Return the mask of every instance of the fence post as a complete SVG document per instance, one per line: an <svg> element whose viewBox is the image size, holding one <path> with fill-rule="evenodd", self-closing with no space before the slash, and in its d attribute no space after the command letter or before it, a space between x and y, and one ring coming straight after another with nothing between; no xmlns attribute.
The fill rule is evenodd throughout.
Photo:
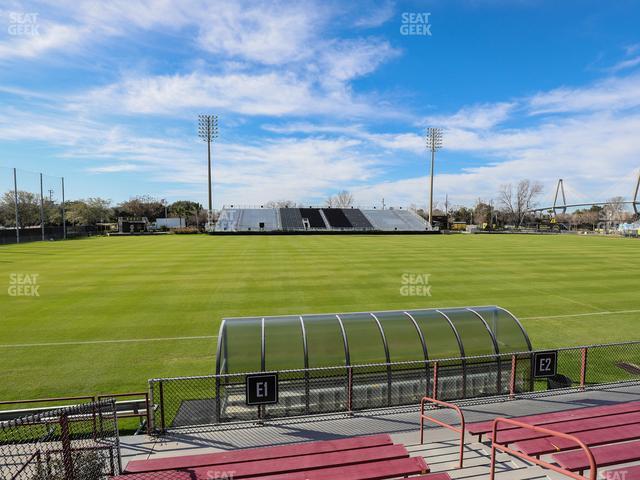
<svg viewBox="0 0 640 480"><path fill-rule="evenodd" d="M161 426L161 433L164 434L165 432L165 418L164 397L163 384L163 380L160 380L159 383L160 408Z"/></svg>
<svg viewBox="0 0 640 480"><path fill-rule="evenodd" d="M155 416L155 405L154 386L154 382L151 378L148 383L149 393L149 397L148 406L149 410L148 431L149 434L153 434L155 431L155 423L156 425Z"/></svg>
<svg viewBox="0 0 640 480"><path fill-rule="evenodd" d="M437 400L438 398L438 362L434 362L433 381L433 398Z"/></svg>
<svg viewBox="0 0 640 480"><path fill-rule="evenodd" d="M110 398L110 405L112 409L113 415L114 432L113 432L115 440L115 447L116 457L117 461L118 473L122 473L122 463L120 443L119 436L119 430L117 412L116 402L115 398ZM113 449L110 450L113 452Z"/></svg>
<svg viewBox="0 0 640 480"><path fill-rule="evenodd" d="M353 414L353 375L352 366L350 365L346 368L348 369L347 402L347 410L349 414Z"/></svg>
<svg viewBox="0 0 640 480"><path fill-rule="evenodd" d="M61 438L63 461L65 476L65 480L73 480L73 462L68 418L66 411L60 415L59 421L61 430Z"/></svg>
<svg viewBox="0 0 640 480"><path fill-rule="evenodd" d="M145 392L145 397L146 415L147 429L147 433L149 436L152 432L152 417L151 412L152 406L150 402L150 399L149 392Z"/></svg>
<svg viewBox="0 0 640 480"><path fill-rule="evenodd" d="M515 399L516 374L517 359L516 355L512 355L511 364L510 380L509 393L510 399Z"/></svg>
<svg viewBox="0 0 640 480"><path fill-rule="evenodd" d="M94 441L96 441L97 436L97 432L96 411L96 407L95 396L94 399L92 403L92 436Z"/></svg>
<svg viewBox="0 0 640 480"><path fill-rule="evenodd" d="M586 383L587 367L588 349L587 347L583 347L581 351L582 355L581 356L581 365L580 384L580 388L584 390Z"/></svg>

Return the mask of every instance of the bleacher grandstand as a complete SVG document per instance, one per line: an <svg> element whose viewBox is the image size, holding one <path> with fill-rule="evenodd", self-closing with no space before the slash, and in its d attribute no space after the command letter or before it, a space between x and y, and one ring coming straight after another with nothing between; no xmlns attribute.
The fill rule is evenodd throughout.
<svg viewBox="0 0 640 480"><path fill-rule="evenodd" d="M325 221L321 209L315 208L301 208L300 211L305 229L327 229L329 225Z"/></svg>
<svg viewBox="0 0 640 480"><path fill-rule="evenodd" d="M184 434L172 438L171 449L156 452L142 451L138 443L124 459L123 473L112 480L202 480L214 478L243 478L247 480L379 480L405 478L416 480L529 480L571 478L582 480L638 480L640 476L640 403L638 386L620 386L606 389L560 394L554 397L529 398L500 404L458 405L425 397L419 411L401 411L367 415L366 419L340 418L296 423L294 437L290 425L246 426L241 430L215 430L198 432L198 449L194 450L194 444L184 440ZM250 429L252 434L240 433Z"/></svg>
<svg viewBox="0 0 640 480"><path fill-rule="evenodd" d="M273 232L338 231L422 232L431 230L427 222L415 212L401 208L380 210L376 209L314 207L302 208L248 208L225 206L222 210L215 228L215 232Z"/></svg>

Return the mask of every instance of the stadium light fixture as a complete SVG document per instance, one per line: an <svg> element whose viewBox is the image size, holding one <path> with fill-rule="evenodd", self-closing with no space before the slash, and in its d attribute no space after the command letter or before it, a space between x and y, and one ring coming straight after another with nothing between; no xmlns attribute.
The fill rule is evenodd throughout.
<svg viewBox="0 0 640 480"><path fill-rule="evenodd" d="M431 127L427 129L426 142L427 149L431 151L430 183L429 215L428 219L430 227L433 227L433 196L434 174L435 152L442 148L443 133L441 128Z"/></svg>
<svg viewBox="0 0 640 480"><path fill-rule="evenodd" d="M207 143L208 163L208 203L207 230L211 229L213 224L213 213L212 190L212 179L211 156L211 144L218 136L218 115L202 114L198 116L198 136Z"/></svg>

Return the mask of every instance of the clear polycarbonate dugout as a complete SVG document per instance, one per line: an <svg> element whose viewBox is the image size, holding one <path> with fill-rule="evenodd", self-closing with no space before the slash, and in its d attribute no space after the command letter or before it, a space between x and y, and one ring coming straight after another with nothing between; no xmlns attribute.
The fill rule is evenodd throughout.
<svg viewBox="0 0 640 480"><path fill-rule="evenodd" d="M357 403L348 405L352 410L414 403L426 394L432 394L434 369L438 369L438 398L464 398L504 393L509 387L510 364L506 366L504 354L531 351L532 347L526 332L516 317L505 309L495 306L433 309L241 318L228 318L223 320L219 331L216 364L219 394L226 399L219 407L219 414L224 421L226 406L239 403L234 398L234 385L238 384L237 374L255 372L282 371L280 390L284 405L264 406L264 415L286 407L292 414L314 413L339 410L355 398ZM517 381L519 390L527 390L530 383L529 361L522 363Z"/></svg>

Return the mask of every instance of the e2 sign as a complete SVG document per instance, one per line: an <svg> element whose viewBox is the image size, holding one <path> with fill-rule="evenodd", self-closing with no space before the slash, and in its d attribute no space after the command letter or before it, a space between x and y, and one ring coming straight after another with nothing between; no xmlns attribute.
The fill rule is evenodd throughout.
<svg viewBox="0 0 640 480"><path fill-rule="evenodd" d="M557 351L548 351L544 352L538 352L534 354L534 377L541 378L554 377L557 373Z"/></svg>
<svg viewBox="0 0 640 480"><path fill-rule="evenodd" d="M264 374L246 375L246 403L248 406L252 406L278 403L278 375L274 373L275 374Z"/></svg>

